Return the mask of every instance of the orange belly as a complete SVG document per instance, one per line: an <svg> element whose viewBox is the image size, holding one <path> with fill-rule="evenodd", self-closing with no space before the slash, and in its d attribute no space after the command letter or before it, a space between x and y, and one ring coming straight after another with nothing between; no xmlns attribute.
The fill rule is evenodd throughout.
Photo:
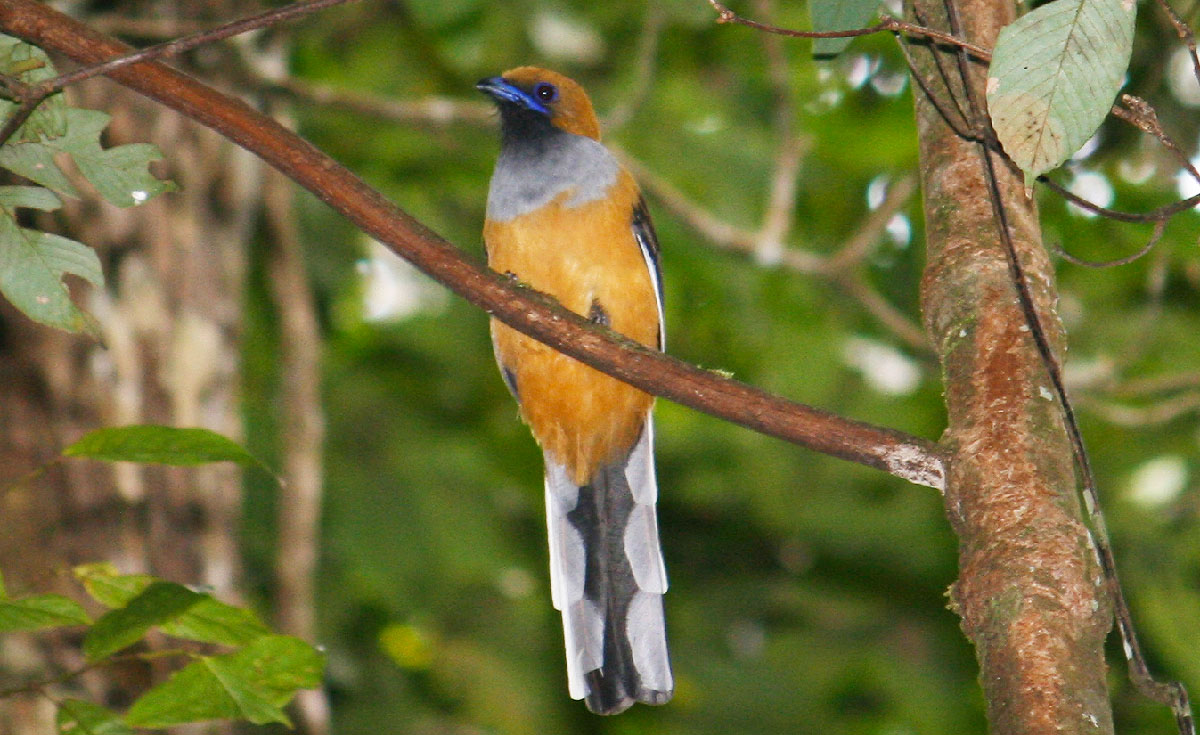
<svg viewBox="0 0 1200 735"><path fill-rule="evenodd" d="M566 308L587 317L598 303L613 330L653 348L658 342L658 310L654 284L631 227L631 214L638 195L632 179L623 171L610 197L570 208L562 206L569 192L539 210L504 222L488 222L484 231L490 266L558 299ZM585 485L596 468L628 450L637 439L654 397L597 371L494 320L491 332L498 362L514 376L523 418L542 447L566 468L576 484Z"/></svg>

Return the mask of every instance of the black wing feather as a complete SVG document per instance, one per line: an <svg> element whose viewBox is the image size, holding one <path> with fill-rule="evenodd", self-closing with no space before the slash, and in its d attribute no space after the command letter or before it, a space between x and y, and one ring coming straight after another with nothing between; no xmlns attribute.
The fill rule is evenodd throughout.
<svg viewBox="0 0 1200 735"><path fill-rule="evenodd" d="M665 349L665 326L663 322L663 297L662 274L660 260L660 249L657 237L652 223L647 205L643 197L640 197L633 211L632 227L635 238L639 245L646 261L655 287L659 315L658 346L660 350Z"/></svg>

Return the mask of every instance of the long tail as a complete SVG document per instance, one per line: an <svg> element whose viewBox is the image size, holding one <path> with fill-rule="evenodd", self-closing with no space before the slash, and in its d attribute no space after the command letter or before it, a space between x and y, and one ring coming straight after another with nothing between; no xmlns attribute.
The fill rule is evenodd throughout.
<svg viewBox="0 0 1200 735"><path fill-rule="evenodd" d="M657 490L653 463L653 431L649 417L638 441L625 457L599 469L588 486L575 486L563 466L546 455L546 502L550 545L552 596L555 608L562 611L571 698L586 698L588 709L600 714L617 714L637 701L659 705L670 699L674 685L667 651L662 597L668 587L659 541L655 508Z"/></svg>

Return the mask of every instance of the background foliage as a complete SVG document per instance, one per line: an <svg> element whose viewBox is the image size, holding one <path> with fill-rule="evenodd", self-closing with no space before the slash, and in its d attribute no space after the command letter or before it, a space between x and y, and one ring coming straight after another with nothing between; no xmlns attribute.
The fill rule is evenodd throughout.
<svg viewBox="0 0 1200 735"><path fill-rule="evenodd" d="M338 732L443 732L982 732L984 726L974 658L942 596L955 577L955 543L935 494L874 472L813 455L665 403L658 405L661 521L672 585L666 604L680 692L673 704L602 721L565 697L558 618L549 604L540 494L540 460L491 364L484 314L420 287L411 309L396 319L364 322L361 304L370 289L351 267L368 252L357 236L314 204L307 211L312 271L327 317L326 388L330 433L321 605ZM745 29L715 26L705 3L490 3L463 1L362 6L305 26L292 68L306 78L389 97L473 99L473 80L525 62L553 66L585 83L602 114L624 103L643 71L637 52L648 14L663 13L650 86L628 122L605 136L711 212L750 230L761 218L776 152L775 101L761 37ZM1195 215L1178 217L1154 254L1130 266L1097 272L1063 264L1060 272L1077 394L1085 403L1084 420L1137 618L1157 663L1197 689L1197 592L1196 411L1186 409L1171 421L1120 425L1103 408L1142 408L1183 394L1112 395L1109 387L1136 378L1187 374L1195 392L1200 343ZM928 355L905 347L847 294L818 280L719 251L651 199L664 252L669 349L674 354L818 406L936 438L942 424L938 375ZM798 127L807 142L789 247L833 253L868 214L871 184L896 180L917 165L911 106L902 59L889 38L865 38L834 61L813 62L806 40L784 44ZM486 182L497 146L493 129L472 124L408 125L371 121L331 108L299 104L302 132L450 239L477 254ZM1118 207L1148 207L1176 195L1175 167L1142 135L1111 122L1058 179L1079 186L1106 182ZM1196 96L1163 22L1147 9L1137 37L1131 90L1153 101L1176 138L1194 149ZM889 232L866 260L869 282L915 322L922 255L920 211L914 200ZM1084 257L1123 256L1140 246L1149 229L1086 218L1049 196L1044 203L1046 239ZM248 418L272 398L268 345L250 339ZM919 372L915 383L880 391L880 362L862 359L862 345L884 346ZM1118 728L1170 727L1167 714L1134 702L1117 670ZM265 491L246 535L267 567ZM787 3L774 17L781 25L806 25L805 8Z"/></svg>
<svg viewBox="0 0 1200 735"><path fill-rule="evenodd" d="M485 315L391 264L315 200L304 199L302 214L312 280L321 308L328 435L319 617L336 732L496 733L893 733L984 732L975 658L943 596L956 574L956 545L935 492L771 440L664 402L657 407L660 522L672 586L665 601L679 691L671 704L598 719L567 698L559 616L550 606L541 494L541 460L491 362ZM297 41L290 69L301 79L388 98L476 100L474 81L527 62L556 68L585 84L602 115L634 103L630 117L605 137L712 214L742 228L759 227L778 153L779 99L761 36L747 29L717 26L705 2L400 0L357 4L287 28ZM1136 621L1158 669L1200 691L1200 495L1197 491L1200 389L1200 224L1190 211L1177 218L1152 254L1131 265L1098 272L1063 263L1058 272L1071 347L1069 368ZM718 249L650 197L663 252L669 352L813 405L935 439L943 426L939 377L932 358L883 327L853 295L827 281ZM878 204L879 193L918 165L905 65L891 38L857 38L837 60L813 62L809 41L783 42L792 115L805 142L788 248L834 254ZM292 103L302 133L442 234L478 256L486 184L498 145L493 127L469 115L404 123L370 118L300 96ZM1140 210L1195 191L1152 139L1112 120L1056 178L1100 202ZM1194 155L1200 94L1168 25L1146 6L1139 18L1128 90L1153 101L1166 128ZM256 271L246 298L243 375L248 448L270 463L282 429L271 418L281 385L264 247L256 244ZM862 266L868 284L916 324L922 260L920 208L914 198L881 234ZM1124 256L1144 243L1150 228L1088 218L1041 191L1046 240L1085 258ZM271 607L276 487L268 476L250 471L244 542L258 604ZM1171 732L1169 714L1131 696L1119 665L1113 674L1118 731ZM780 25L808 27L806 7L788 2L773 13ZM648 27L656 43L652 58L642 55ZM761 16L767 2L734 9Z"/></svg>

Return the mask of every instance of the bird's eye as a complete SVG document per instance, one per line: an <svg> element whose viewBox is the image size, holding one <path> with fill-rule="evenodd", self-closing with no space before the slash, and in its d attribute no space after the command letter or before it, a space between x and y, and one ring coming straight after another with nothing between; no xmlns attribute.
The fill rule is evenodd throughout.
<svg viewBox="0 0 1200 735"><path fill-rule="evenodd" d="M537 84L533 90L534 95L540 102L547 103L552 103L558 98L558 89L552 84L543 82Z"/></svg>

